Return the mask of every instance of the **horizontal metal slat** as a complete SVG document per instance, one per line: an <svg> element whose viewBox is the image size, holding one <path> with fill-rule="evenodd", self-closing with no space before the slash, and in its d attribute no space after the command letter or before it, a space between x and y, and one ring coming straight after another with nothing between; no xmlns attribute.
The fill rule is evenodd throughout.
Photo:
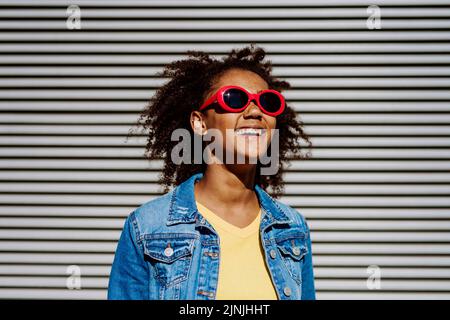
<svg viewBox="0 0 450 320"><path fill-rule="evenodd" d="M328 255L322 255L320 256L315 256L313 259L314 266L329 266L338 267L349 266L361 266L365 268L371 265L376 265L381 268L388 267L450 267L450 257L434 256L429 256L425 257L419 256L366 256L362 255L352 256Z"/></svg>
<svg viewBox="0 0 450 320"><path fill-rule="evenodd" d="M343 67L327 66L312 66L308 67L290 66L274 66L272 73L275 77L320 77L324 76L341 77L347 77L351 76L356 77L382 76L389 77L419 76L420 77L427 76L431 77L436 76L450 76L450 68L443 66L393 66L389 67L377 66L360 67L352 66ZM163 67L140 66L129 66L125 67L119 66L110 67L100 66L79 66L75 67L65 66L0 66L0 73L4 76L13 76L17 77L30 76L58 76L56 77L84 76L107 77L107 76L122 77L132 76L133 77L156 77L157 73L163 70ZM33 100L33 104L37 103L46 108L52 107L52 102L41 103ZM99 101L95 104L99 107L106 104ZM0 39L2 34L0 31ZM294 79L286 79L291 81ZM0 101L0 108L2 103Z"/></svg>
<svg viewBox="0 0 450 320"><path fill-rule="evenodd" d="M122 217L124 218L136 208L132 206L101 207L97 206L47 206L35 206L37 205L30 206L18 204L12 205L0 206L0 216L15 216L13 217L27 216L74 217L74 216L81 217L98 217L102 218L109 217ZM439 215L439 210L435 211L435 213ZM420 211L421 214L424 211Z"/></svg>
<svg viewBox="0 0 450 320"><path fill-rule="evenodd" d="M353 30L358 29L367 30L367 19L313 19L303 20L295 19L291 20L267 19L255 20L238 20L216 19L211 21L193 20L186 21L172 20L174 21L164 20L159 21L151 20L102 20L86 19L82 21L83 30L190 30L214 30L218 31L233 30L253 30L257 31L294 29L299 30ZM383 29L446 29L450 28L450 21L438 19L412 18L406 20L393 18L389 19L383 19ZM62 19L58 21L46 20L42 20L30 21L26 19L19 20L0 21L0 28L7 30L15 29L18 30L62 30L66 29L66 21Z"/></svg>
<svg viewBox="0 0 450 320"><path fill-rule="evenodd" d="M25 181L93 181L131 181L154 182L158 181L160 172L113 172L115 171L107 172L95 171L91 172L89 171L84 172L74 171L50 171L40 170L35 172L31 171L15 171L10 170L8 171L0 171L0 180Z"/></svg>
<svg viewBox="0 0 450 320"><path fill-rule="evenodd" d="M60 265L23 265L18 264L14 265L0 265L0 275L31 275L38 276L42 275L55 276L68 276L68 266ZM111 270L110 266L98 266L80 265L81 276L109 276L110 270Z"/></svg>
<svg viewBox="0 0 450 320"><path fill-rule="evenodd" d="M301 207L302 206L332 206L366 207L368 206L381 207L450 207L450 200L448 196L428 196L424 197L408 196L346 196L283 196L282 201L289 205ZM4 201L0 196L0 202Z"/></svg>
<svg viewBox="0 0 450 320"><path fill-rule="evenodd" d="M109 240L113 240L118 241L120 234L120 230L97 230L96 232L92 232L92 230L71 230L43 229L36 230L38 229L18 229L20 230L12 229L0 229L0 239L11 240L16 239L32 240L30 239L39 240L102 240L104 241Z"/></svg>
<svg viewBox="0 0 450 320"><path fill-rule="evenodd" d="M301 114L307 113L330 112L347 112L352 111L356 113L369 112L433 112L444 112L448 111L448 102L429 101L423 102L408 102L404 101L388 102L383 101L377 102L372 102L368 101L358 102L346 101L348 102L337 101L333 102L323 101L294 101L289 103L290 107ZM62 101L48 101L44 102L38 101L0 101L0 111L18 112L27 111L31 113L52 111L56 113L59 112L76 112L80 113L85 112L95 113L108 111L112 113L117 112L136 113L140 113L148 103L145 101L129 101L123 102L111 101L107 102L99 101Z"/></svg>
<svg viewBox="0 0 450 320"><path fill-rule="evenodd" d="M117 170L161 170L163 165L163 160L156 160L148 161L143 159L141 160L111 160L107 159L101 160L93 159L95 160L64 160L50 159L46 160L32 159L27 160L15 159L7 159L9 160L0 159L0 169L51 169L55 170L66 169L87 169L106 170L110 169ZM447 167L447 163L443 161L441 162L437 161L435 164L433 161L429 163L430 168L442 168L444 171ZM419 165L423 162L418 162L417 165ZM392 165L396 166L395 161ZM401 166L403 164L399 163L397 164ZM414 163L409 165L413 167ZM390 165L387 162L386 165Z"/></svg>
<svg viewBox="0 0 450 320"><path fill-rule="evenodd" d="M340 89L330 89L326 90L318 89L305 89L300 91L296 90L286 92L285 96L287 100L294 99L299 101L306 100L373 100L402 100L406 101L411 100L429 100L433 101L444 100L450 100L450 95L449 90L431 90L426 89L420 90L401 90L375 89L371 90L365 89L358 90ZM131 89L122 89L121 87L112 89L97 89L92 91L79 89L60 89L56 90L46 89L25 89L0 89L0 99L6 100L23 99L52 99L56 100L67 99L78 99L91 100L100 99L104 100L119 99L137 99L141 100L148 99L154 94L149 90Z"/></svg>
<svg viewBox="0 0 450 320"><path fill-rule="evenodd" d="M349 292L317 291L316 298L322 300L450 300L450 294L445 292L380 292L377 290L373 290L369 292Z"/></svg>
<svg viewBox="0 0 450 320"><path fill-rule="evenodd" d="M105 8L99 9L87 7L82 7L83 18L148 18L159 19L184 18L190 19L213 18L228 18L233 17L233 19L248 18L273 18L277 17L282 18L325 18L342 17L367 18L367 10L365 7L355 8L304 8L228 8L212 9L208 8L196 9L183 8L185 9L171 8L153 8L149 9L143 8L136 9L124 8ZM405 7L401 8L389 7L383 8L383 17L387 18L398 17L439 17L450 16L450 10L443 8L416 8ZM3 9L0 13L0 17L7 18L67 18L66 10L56 9L19 8L17 9Z"/></svg>
<svg viewBox="0 0 450 320"><path fill-rule="evenodd" d="M260 43L270 54L283 53L370 53L412 53L416 52L421 53L425 52L442 53L449 52L450 48L449 44L428 42L429 43L316 43L294 44L284 44ZM134 53L142 53L157 54L170 52L176 54L182 54L186 53L186 47L178 44L172 44L168 43L162 44L123 44L119 43L115 44L105 44L99 43L93 44L87 43L67 44L53 43L27 44L3 44L0 48L0 53L20 52L27 53ZM228 52L233 46L229 44L205 44L199 43L191 45L192 50L196 50L214 53L217 52Z"/></svg>
<svg viewBox="0 0 450 320"><path fill-rule="evenodd" d="M17 133L25 134L56 134L61 135L66 134L103 135L119 135L126 136L131 128L133 126L127 125L105 125L93 126L88 124L71 126L59 124L46 124L42 125L38 124L26 124L22 125L16 124L2 124L0 127L0 134L19 134ZM432 130L432 127L427 129Z"/></svg>
<svg viewBox="0 0 450 320"><path fill-rule="evenodd" d="M361 266L367 268L367 266L375 264L382 268L387 266L396 267L402 266L405 267L446 267L450 266L450 257L430 256L425 257L419 256L366 256L362 255L352 256L330 255L318 255L313 258L313 262L315 266L342 266ZM17 264L47 264L50 262L53 264L61 264L65 265L72 264L82 264L111 265L113 260L114 254L98 253L28 253L25 255L22 253L2 253L0 255L0 263Z"/></svg>
<svg viewBox="0 0 450 320"><path fill-rule="evenodd" d="M67 288L67 282L68 276L62 277L46 277L42 276L38 277L28 277L13 276L7 275L9 276L0 276L0 287L6 287L10 288L19 287L52 288ZM81 277L81 286L86 289L93 288L100 288L105 289L108 285L108 277Z"/></svg>
<svg viewBox="0 0 450 320"><path fill-rule="evenodd" d="M409 231L435 231L450 230L450 221L443 220L425 221L417 221L399 220L401 221L385 220L359 221L343 220L345 221L335 220L329 220L325 221L310 219L308 222L311 230L316 231L326 231L345 230L343 231L351 230L374 231L390 231L394 230ZM450 249L446 252L450 255Z"/></svg>
<svg viewBox="0 0 450 320"><path fill-rule="evenodd" d="M450 219L450 209L436 208L384 208L381 210L378 208L306 208L294 207L308 219L368 219L369 223L371 219L420 219L424 220L429 219ZM62 206L54 205L56 206L37 205L16 204L12 205L0 206L0 216L17 217L25 216L28 217L94 217L98 218L113 217L126 217L137 207L131 206L111 206L107 207L86 205L82 206L74 206L66 205Z"/></svg>
<svg viewBox="0 0 450 320"><path fill-rule="evenodd" d="M331 254L336 255L353 255L357 254L368 255L400 255L398 256L413 255L429 256L436 255L450 255L450 244L438 244L434 243L414 244L402 244L394 243L390 244L378 243L355 244L351 243L324 243L312 241L312 250L315 256L327 255ZM72 240L68 241L60 240L56 241L34 240L0 240L0 252L27 252L27 254L31 252L50 253L56 252L75 253L93 253L97 252L108 253L114 253L117 246L117 241L80 241ZM15 269L11 269L10 273L14 273ZM447 271L446 277L450 277Z"/></svg>
<svg viewBox="0 0 450 320"><path fill-rule="evenodd" d="M61 77L56 78L46 77L41 77L15 78L9 77L4 79L0 78L0 88L7 87L13 87L14 89L35 88L80 88L80 87L92 89L99 88L118 88L122 89L131 88L145 88L158 87L164 85L168 79L160 78L123 77L119 78L112 77L108 78L101 77L79 77L75 78ZM418 87L426 89L429 88L450 88L450 80L446 78L434 78L430 77L422 78L401 78L397 77L381 78L360 77L356 78L340 78L336 77L330 78L325 77L317 78L310 78L305 76L300 79L291 79L289 82L293 88L367 88L375 89L380 88L401 88ZM295 90L291 90L288 92L295 92Z"/></svg>
<svg viewBox="0 0 450 320"><path fill-rule="evenodd" d="M428 196L424 197L406 196L303 196L284 196L281 200L287 204L293 206L301 207L310 206L323 206L327 207L331 206L366 207L370 206L377 207L450 207L450 197L442 196ZM44 197L41 195L27 194L25 198L24 194L16 194L0 195L0 204L9 204L18 202L27 205L27 204L78 205L128 205L126 206L138 205L154 198L149 191L149 195L83 195L69 194L55 195L51 194Z"/></svg>
<svg viewBox="0 0 450 320"><path fill-rule="evenodd" d="M313 255L332 254L348 254L352 255L357 254L367 255L371 254L384 255L395 255L397 254L402 256L407 255L450 255L450 244L399 244L395 243L389 244L375 243L377 244L367 243L362 244L358 243L341 243L337 244L333 243L321 243L313 242L312 247ZM409 269L410 272L402 274L394 269L387 276L383 271L383 276L400 277L408 277L414 274L415 269ZM438 270L435 272L441 277L446 278L450 278L450 274L444 270ZM359 277L360 275L357 271L352 277ZM435 273L431 271L425 274L431 276ZM364 277L368 277L366 272ZM367 224L371 224L370 220ZM334 272L328 272L332 274Z"/></svg>
<svg viewBox="0 0 450 320"><path fill-rule="evenodd" d="M64 229L67 228L90 229L114 229L121 230L124 225L124 218L91 218L89 219L85 217L81 218L55 217L56 218L28 218L30 217L22 218L19 217L15 218L10 218L0 217L0 224L1 228L60 228ZM441 226L441 228L445 228L445 221ZM433 224L433 222L429 222L429 224ZM426 227L426 221L425 223L425 229Z"/></svg>
<svg viewBox="0 0 450 320"><path fill-rule="evenodd" d="M380 231L375 232L351 231L347 232L343 231L335 231L331 232L323 231L315 231L312 237L313 241L320 242L450 242L450 232L414 232L404 231L400 232Z"/></svg>
<svg viewBox="0 0 450 320"><path fill-rule="evenodd" d="M368 125L360 125L356 124L304 124L305 131L312 137L324 135L341 136L343 135L348 136L356 135L371 136L425 136L450 135L450 126L442 126L422 124L412 125L405 124L399 125L374 124ZM10 135L14 134L33 135L45 134L52 135L119 135L125 138L131 129L137 129L132 125L118 125L104 124L96 126L85 124L75 124L67 125L49 123L51 124L0 124L0 134L6 134ZM145 135L139 129L134 135Z"/></svg>
<svg viewBox="0 0 450 320"><path fill-rule="evenodd" d="M410 278L417 278L421 279L428 278L432 279L435 278L447 278L450 276L447 269L423 268L396 268L382 267L380 270L382 279L397 278L395 279ZM314 272L315 278L360 278L367 279L368 275L366 267L358 268L344 267L340 268L320 267L315 267Z"/></svg>
<svg viewBox="0 0 450 320"><path fill-rule="evenodd" d="M376 114L354 113L345 114L335 113L328 113L324 114L318 113L307 113L298 115L299 120L303 121L306 125L327 123L331 125L342 124L403 124L415 123L428 125L433 124L450 124L450 113L414 114L409 113L401 114ZM9 112L2 114L0 121L5 124L12 123L29 124L60 124L64 123L71 124L95 124L99 125L106 124L128 124L130 129L137 121L139 117L139 113L134 113L116 114L112 113L108 114L96 113L53 113L49 114L35 113L15 113Z"/></svg>
<svg viewBox="0 0 450 320"><path fill-rule="evenodd" d="M393 292L378 292L375 290L370 292L366 291L360 292L343 292L345 291L335 292L317 291L316 298L322 300L374 300L379 299L384 300L388 299L393 300L446 300L450 299L450 294L443 292ZM15 299L53 299L57 300L64 299L93 299L104 300L107 296L107 289L101 289L78 290L60 289L40 289L28 288L24 289L16 288L10 289L0 288L0 298Z"/></svg>
<svg viewBox="0 0 450 320"><path fill-rule="evenodd" d="M360 219L446 219L450 218L450 209L440 208L384 208L381 210L377 208L306 208L296 207L298 211L302 213L307 219L353 219L351 218ZM4 211L0 207L0 212Z"/></svg>
<svg viewBox="0 0 450 320"><path fill-rule="evenodd" d="M81 158L85 157L108 158L142 158L144 154L143 148L137 147L119 147L115 148L109 147L101 147L103 148L94 147L29 147L25 149L16 147L9 147L5 148L0 148L0 157L50 157L59 158L64 157ZM446 159L450 158L450 151L445 149L435 149L427 148L426 152L419 148L386 149L380 148L324 148L312 150L312 154L315 159L327 158L342 159L378 159L382 158L397 159L407 158L416 159Z"/></svg>
<svg viewBox="0 0 450 320"><path fill-rule="evenodd" d="M433 280L389 280L383 279L381 287L381 290L400 291L408 290L415 291L450 291L450 281L441 280L437 281ZM66 288L67 277L24 277L14 276L0 277L0 287L36 287L43 288L47 287L58 288ZM369 291L365 280L329 280L317 279L315 282L317 290L340 290L349 291L353 290L364 291ZM81 277L81 284L83 288L107 288L108 282L108 277Z"/></svg>
<svg viewBox="0 0 450 320"><path fill-rule="evenodd" d="M331 6L335 7L346 6L361 6L361 0L303 0L300 6L297 0L281 0L276 3L278 7L288 6L309 7L313 7L322 6L326 7ZM153 0L150 5L147 0L128 0L127 7L162 7L199 7L201 8L205 6L205 0L193 0L188 2L181 0ZM370 4L375 5L402 6L425 5L447 5L447 0L372 0ZM252 0L229 0L225 3L220 1L208 3L208 7L256 7L273 6L273 1L267 0L260 0L256 2ZM123 7L123 2L120 0L111 0L106 3L101 0L79 0L78 5L87 7L91 6L98 7ZM19 3L13 0L2 0L2 5L17 6L23 6L30 7L37 6L33 0L25 0ZM70 0L41 0L38 6L54 6L71 5Z"/></svg>
<svg viewBox="0 0 450 320"><path fill-rule="evenodd" d="M274 65L289 65L293 64L302 65L320 64L327 65L337 65L341 64L352 65L364 64L365 65L388 65L393 64L397 65L412 64L448 64L450 61L450 54L431 54L426 54L337 54L288 54L282 55L272 54L270 59ZM132 55L126 54L117 55L97 54L78 55L74 54L59 55L57 54L24 54L20 55L4 54L0 62L7 65L18 64L33 64L37 65L41 64L62 65L66 64L75 65L79 64L100 66L105 64L138 65L144 64L148 66L155 65L164 65L173 61L187 58L187 55L171 54L161 54L157 55L139 54ZM222 55L211 55L211 58L220 59Z"/></svg>
<svg viewBox="0 0 450 320"><path fill-rule="evenodd" d="M377 231L378 232L350 231L315 231L312 237L313 241L318 242L368 242L372 243L381 242L446 242L450 242L450 233L439 231L432 232L420 231ZM97 230L95 233L90 230L83 230L69 229L65 230L51 229L0 229L0 239L7 240L19 240L17 239L30 240L99 240L105 241L118 240L120 235L120 230Z"/></svg>
<svg viewBox="0 0 450 320"><path fill-rule="evenodd" d="M380 290L393 291L445 291L450 293L450 281L442 280L397 280L381 279L381 286ZM361 291L371 291L367 286L366 280L354 280L350 279L334 280L328 280L316 279L315 284L318 291L323 290L339 290L350 291L354 290Z"/></svg>
<svg viewBox="0 0 450 320"><path fill-rule="evenodd" d="M311 159L307 161L299 160L292 160L286 171L357 171L418 171L422 172L427 171L450 171L450 161L440 160L422 160L418 161L412 160L318 160ZM76 160L60 159L0 159L0 170L13 169L18 170L22 169L57 170L87 170L127 170L131 171L150 170L162 170L163 164L162 160L151 160L142 159L138 160L122 159L117 160L109 159L80 159Z"/></svg>
<svg viewBox="0 0 450 320"><path fill-rule="evenodd" d="M390 231L394 230L401 231L435 231L450 230L450 221L444 220L423 221L407 220L373 220L369 221L343 220L315 220L314 218L307 220L311 230L318 231L323 231L328 230L333 231L338 230L342 231L353 230L374 231L378 230L383 231ZM94 218L88 219L84 217L82 218L32 218L28 217L24 218L10 218L0 217L0 224L2 228L67 228L90 229L114 229L121 230L124 222L122 218ZM450 249L447 253L450 254Z"/></svg>
<svg viewBox="0 0 450 320"><path fill-rule="evenodd" d="M374 33L372 30L344 31L333 30L333 32L316 30L315 31L293 30L276 31L266 30L260 33L251 31L235 30L225 32L203 31L198 31L190 33L179 31L142 31L138 32L126 31L98 31L90 33L69 33L65 31L54 30L50 32L46 31L36 30L33 32L23 30L14 32L6 31L0 32L0 41L59 41L62 37L66 42L77 41L91 41L95 42L99 41L130 42L164 42L168 43L175 42L231 42L235 43L262 42L278 42L282 41L289 42L306 42L304 41L314 42L365 41L441 41L450 40L450 32L439 30L416 30L412 31L386 30L381 29Z"/></svg>
<svg viewBox="0 0 450 320"><path fill-rule="evenodd" d="M0 146L27 146L31 147L36 146L42 147L47 146L51 147L56 146L62 146L66 147L75 146L94 146L115 147L140 146L144 150L147 141L147 137L134 137L127 139L124 137L112 137L98 136L94 138L87 136L75 137L71 136L67 137L51 136L33 136L0 136ZM343 147L383 147L418 148L423 147L427 148L434 147L450 147L450 137L313 137L312 140L314 147L324 148ZM307 147L307 143L303 141L299 141L300 146Z"/></svg>
<svg viewBox="0 0 450 320"><path fill-rule="evenodd" d="M23 253L2 253L0 255L0 264L30 264L34 265L39 264L47 264L50 262L53 264L90 264L111 265L115 254L109 253L64 253L28 253L24 255Z"/></svg>
<svg viewBox="0 0 450 320"><path fill-rule="evenodd" d="M413 174L409 173L390 172L386 173L370 172L290 172L284 176L285 183L298 183L302 184L307 183L380 183L448 183L450 180L450 174L446 173L438 173L430 172L426 173L418 172ZM10 170L6 171L0 171L0 180L9 181L86 181L106 182L108 181L123 182L144 182L149 183L158 181L160 172L148 172L150 171L138 172L102 171L72 171L68 170L64 171L45 171L47 170L31 171Z"/></svg>
<svg viewBox="0 0 450 320"><path fill-rule="evenodd" d="M450 195L450 188L446 185L419 184L415 185L411 184L378 184L374 185L366 184L323 184L303 183L301 184L289 184L284 187L284 194L288 196L323 195L396 195L422 196L433 195ZM72 182L68 183L62 182L4 182L0 187L0 192L7 193L49 193L59 194L63 193L78 194L84 194L88 193L97 194L144 194L157 193L161 192L161 188L160 184L152 182L136 183L123 183L109 182L105 183L89 182Z"/></svg>
<svg viewBox="0 0 450 320"><path fill-rule="evenodd" d="M64 299L87 300L105 300L107 297L107 290L103 289L75 290L64 289L36 288L0 288L0 298L3 299L50 299L59 300Z"/></svg>
<svg viewBox="0 0 450 320"><path fill-rule="evenodd" d="M107 253L114 254L117 247L117 242L115 241L108 242L102 241L93 241L89 242L85 241L60 241L62 240L54 241L37 240L27 241L22 240L16 241L8 241L2 240L0 243L0 252L11 252L27 254L31 253L45 253L62 252L69 253L73 252L80 253ZM14 274L15 270L12 268L10 273ZM1 271L1 264L0 269Z"/></svg>

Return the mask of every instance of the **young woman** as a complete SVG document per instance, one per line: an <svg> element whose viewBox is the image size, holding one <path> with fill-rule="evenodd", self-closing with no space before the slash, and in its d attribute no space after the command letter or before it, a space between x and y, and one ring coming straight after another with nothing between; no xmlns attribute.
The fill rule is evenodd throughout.
<svg viewBox="0 0 450 320"><path fill-rule="evenodd" d="M157 92L141 115L140 122L148 137L146 150L149 158L162 158L164 163L161 182L166 193L144 204L131 213L125 223L117 248L111 272L108 293L108 299L246 299L315 299L315 293L310 232L304 217L296 210L276 200L283 190L282 174L289 157L303 158L300 140L305 140L311 148L311 143L295 113L285 102L281 91L290 88L289 83L278 80L271 75L271 62L264 62L265 50L252 45L240 50L233 50L222 60L213 59L204 52L190 51L188 59L176 61L166 66L162 75L170 79ZM184 129L191 134L190 151L195 152L195 141L213 131L220 134L214 136L215 151L207 148L209 143L203 141L200 151L208 150L208 157L176 164L173 158L178 141L171 134L178 129ZM260 157L271 149L271 157L278 157L277 170L271 174L264 174ZM232 155L231 162L218 156L227 152ZM235 161L239 156L246 161ZM271 197L265 190L270 188Z"/></svg>

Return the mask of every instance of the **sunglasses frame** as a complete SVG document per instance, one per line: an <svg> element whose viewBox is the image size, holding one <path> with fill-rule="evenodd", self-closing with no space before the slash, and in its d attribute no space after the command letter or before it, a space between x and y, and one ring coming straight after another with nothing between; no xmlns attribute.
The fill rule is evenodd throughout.
<svg viewBox="0 0 450 320"><path fill-rule="evenodd" d="M285 99L283 95L279 92L275 90L271 89L267 89L263 90L258 93L254 94L249 92L244 88L239 86L223 86L216 91L199 109L200 111L204 109L217 101L221 108L228 112L237 113L244 111L247 108L251 101L255 100L257 105L263 113L274 117L280 114L284 111L285 107ZM224 100L224 96L225 92L230 89L237 89L242 91L247 94L248 100L246 104L242 107L238 109L232 108L227 105ZM260 96L268 92L276 94L279 98L281 103L280 109L275 112L270 112L265 109L262 106L260 102Z"/></svg>

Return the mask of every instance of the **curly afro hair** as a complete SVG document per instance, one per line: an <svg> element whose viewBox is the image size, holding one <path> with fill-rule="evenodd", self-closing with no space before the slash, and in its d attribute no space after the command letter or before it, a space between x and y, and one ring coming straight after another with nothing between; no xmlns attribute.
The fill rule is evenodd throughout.
<svg viewBox="0 0 450 320"><path fill-rule="evenodd" d="M264 79L270 88L281 92L291 87L288 82L276 79L271 75L272 69L272 61L264 61L266 53L263 48L252 45L239 49L234 49L226 56L220 60L211 57L203 51L187 51L188 58L172 62L156 75L169 78L169 81L159 88L143 110L136 126L144 131L147 139L145 156L150 160L157 159L163 159L163 167L159 182L166 193L173 186L177 186L194 174L201 172L205 172L207 164L191 164L183 163L179 165L174 164L171 159L171 150L179 142L170 140L172 133L175 129L182 128L189 130L193 138L194 134L190 124L190 113L201 105L217 79L229 69L240 69L252 71ZM303 131L303 122L298 119L294 110L286 103L285 111L277 117L276 127L279 131L279 165L278 172L274 175L261 175L259 162L255 182L276 198L283 194L284 184L282 177L284 170L289 164L289 159L306 159L310 157L310 153L302 154L301 140L307 141L307 148L312 148L310 137Z"/></svg>

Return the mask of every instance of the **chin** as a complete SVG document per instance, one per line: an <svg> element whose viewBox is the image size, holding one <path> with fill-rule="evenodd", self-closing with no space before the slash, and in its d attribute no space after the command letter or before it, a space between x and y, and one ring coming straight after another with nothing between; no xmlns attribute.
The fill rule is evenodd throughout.
<svg viewBox="0 0 450 320"><path fill-rule="evenodd" d="M238 151L240 150L235 150L236 153L234 153L238 156L237 159L245 159L245 164L256 164L259 158L260 159L262 156L262 154L256 150L252 150L244 152ZM243 161L241 160L240 160L241 162ZM236 163L239 164L239 162Z"/></svg>

